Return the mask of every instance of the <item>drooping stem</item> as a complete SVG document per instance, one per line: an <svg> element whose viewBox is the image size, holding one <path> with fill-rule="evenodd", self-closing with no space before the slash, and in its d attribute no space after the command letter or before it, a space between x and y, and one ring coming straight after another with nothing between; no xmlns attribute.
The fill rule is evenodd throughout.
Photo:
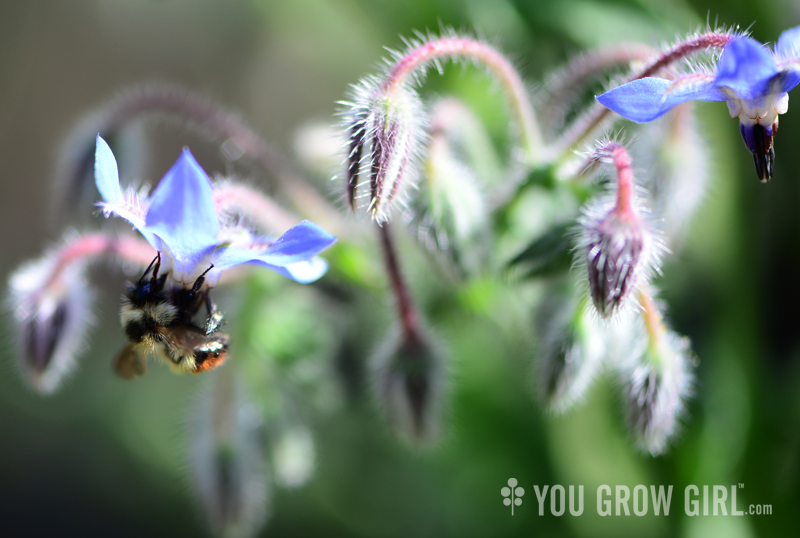
<svg viewBox="0 0 800 538"><path fill-rule="evenodd" d="M428 41L412 49L400 58L388 74L379 91L389 93L397 90L405 85L411 77L431 63L437 64L441 58L465 58L484 66L499 80L506 95L511 109L511 116L518 124L523 148L530 165L538 162L541 158L542 139L535 113L530 101L525 85L511 62L495 49L485 43L465 37L448 36Z"/></svg>
<svg viewBox="0 0 800 538"><path fill-rule="evenodd" d="M565 66L550 76L545 84L547 96L540 104L539 109L543 117L543 125L549 124L553 125L562 120L569 108L580 94L585 85L612 69L628 65L634 61L644 62L657 54L656 50L649 46L638 43L622 43L613 45L600 47L571 59Z"/></svg>
<svg viewBox="0 0 800 538"><path fill-rule="evenodd" d="M737 35L715 31L693 36L667 50L642 69L637 75L628 81L652 76L659 72L664 68L693 54L699 52L712 49L722 49L728 45Z"/></svg>
<svg viewBox="0 0 800 538"><path fill-rule="evenodd" d="M661 314L656 306L648 286L641 286L638 291L646 330L651 344L657 343L666 331Z"/></svg>
<svg viewBox="0 0 800 538"><path fill-rule="evenodd" d="M631 164L631 157L624 145L617 142L608 142L598 145L578 168L585 171L600 163L611 164L615 169L615 175L617 183L617 193L614 211L618 216L625 218L635 218L633 206L635 191L635 180Z"/></svg>
<svg viewBox="0 0 800 538"><path fill-rule="evenodd" d="M257 190L246 185L228 181L215 184L213 192L214 203L218 213L233 213L238 212L250 219L265 231L281 234L299 222L300 219L288 211L284 209L269 197Z"/></svg>
<svg viewBox="0 0 800 538"><path fill-rule="evenodd" d="M625 83L655 75L671 65L692 55L706 50L721 49L728 45L736 36L734 34L718 32L709 32L704 34L693 36L663 52L646 66L625 80ZM576 121L553 146L553 154L563 154L585 141L610 118L611 111L599 103L595 103L590 110Z"/></svg>
<svg viewBox="0 0 800 538"><path fill-rule="evenodd" d="M117 256L125 260L141 266L145 266L152 261L155 255L155 250L146 242L137 238L100 233L95 233L79 237L67 243L57 254L51 275L47 282L46 287L58 284L64 271L75 264L90 262L101 256L108 255Z"/></svg>
<svg viewBox="0 0 800 538"><path fill-rule="evenodd" d="M418 325L418 314L414 306L408 289L401 273L393 241L389 231L389 223L385 223L378 227L386 267L390 283L396 296L398 312L403 331L407 342L417 344L420 340Z"/></svg>
<svg viewBox="0 0 800 538"><path fill-rule="evenodd" d="M149 85L128 90L101 107L95 114L83 121L70 138L71 144L83 144L89 136L118 129L139 117L152 114L173 115L188 121L203 133L220 143L227 156L233 160L246 156L266 172L275 182L280 192L290 200L296 209L336 235L340 235L346 226L336 209L287 163L278 151L267 143L237 115L228 111L206 98L175 87L159 85ZM59 166L64 171L78 167L80 163L73 162ZM64 155L80 156L80 151L65 150Z"/></svg>
<svg viewBox="0 0 800 538"><path fill-rule="evenodd" d="M617 189L616 214L622 216L632 216L633 214L634 181L630 157L626 149L622 146L618 144L613 144L610 150L613 162L616 169L617 183Z"/></svg>

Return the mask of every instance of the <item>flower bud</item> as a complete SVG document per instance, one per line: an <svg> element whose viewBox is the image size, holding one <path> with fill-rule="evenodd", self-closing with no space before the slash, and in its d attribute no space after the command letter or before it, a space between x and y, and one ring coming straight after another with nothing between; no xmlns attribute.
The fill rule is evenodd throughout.
<svg viewBox="0 0 800 538"><path fill-rule="evenodd" d="M257 535L267 519L270 493L270 481L261 434L263 422L260 410L244 395L241 381L233 376L231 371L224 371L210 378L210 382L193 408L190 433L189 461L193 490L200 504L203 513L215 535L226 538L247 538Z"/></svg>
<svg viewBox="0 0 800 538"><path fill-rule="evenodd" d="M603 333L593 316L587 311L585 302L561 293L547 299L539 314L541 327L541 361L539 369L540 394L547 407L555 413L563 413L569 410L584 397L601 367L606 346Z"/></svg>
<svg viewBox="0 0 800 538"><path fill-rule="evenodd" d="M366 79L353 89L353 101L345 104L349 109L346 113L346 128L349 140L348 144L346 198L351 209L355 210L358 196L359 177L362 173L369 175L369 201L368 210L374 220L380 223L389 220L392 208L398 200L402 203L405 190L416 182L416 172L415 167L420 141L424 138L422 106L418 94L412 89L401 87L384 90L375 79Z"/></svg>
<svg viewBox="0 0 800 538"><path fill-rule="evenodd" d="M636 284L641 269L642 255L645 248L645 232L639 220L621 218L612 210L603 218L592 220L586 219L581 223L584 227L584 246L590 294L595 307L602 317L610 317L622 304Z"/></svg>
<svg viewBox="0 0 800 538"><path fill-rule="evenodd" d="M441 253L459 275L463 276L476 273L484 266L488 244L489 216L484 194L471 167L457 157L452 144L444 132L435 130L428 146L425 163L426 177L418 195L412 205L413 223L416 227L418 239L433 252Z"/></svg>
<svg viewBox="0 0 800 538"><path fill-rule="evenodd" d="M622 308L633 290L639 285L647 281L653 272L657 272L661 253L664 248L660 234L652 228L650 222L642 218L643 209L638 208L639 201L632 196L630 202L623 206L608 199L601 199L585 209L578 221L578 265L585 267L591 299L598 313L604 318L611 318Z"/></svg>
<svg viewBox="0 0 800 538"><path fill-rule="evenodd" d="M579 219L578 264L586 268L591 298L596 309L603 318L610 318L621 308L633 289L648 279L651 272L657 268L663 246L660 234L653 229L651 223L644 218L647 213L637 195L630 158L626 149L618 141L600 141L589 155L590 162L607 162L614 165L616 173L616 198L602 197L587 206Z"/></svg>
<svg viewBox="0 0 800 538"><path fill-rule="evenodd" d="M396 330L387 339L372 359L372 375L375 393L386 421L402 438L414 445L423 445L434 441L439 434L447 357L429 341L418 337L412 338Z"/></svg>
<svg viewBox="0 0 800 538"><path fill-rule="evenodd" d="M24 265L12 274L9 283L9 303L13 313L17 343L18 364L23 377L31 387L43 394L53 393L77 365L76 358L84 350L86 332L93 319L91 312L92 292L84 281L82 264L57 269L57 253L53 252L38 260Z"/></svg>
<svg viewBox="0 0 800 538"><path fill-rule="evenodd" d="M667 450L670 439L677 433L680 419L685 410L685 402L692 392L692 382L689 340L663 328L659 335L651 336L647 344L636 358L624 365L621 371L623 378L627 416L630 427L637 439L638 446L654 455L662 453Z"/></svg>

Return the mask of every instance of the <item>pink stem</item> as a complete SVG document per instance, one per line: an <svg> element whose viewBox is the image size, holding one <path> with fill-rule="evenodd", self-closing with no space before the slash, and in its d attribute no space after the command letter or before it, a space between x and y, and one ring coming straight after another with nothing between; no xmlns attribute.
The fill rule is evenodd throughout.
<svg viewBox="0 0 800 538"><path fill-rule="evenodd" d="M646 61L658 53L650 46L637 43L621 43L608 46L600 47L571 59L568 64L550 76L545 85L547 96L538 107L541 114L549 118L551 123L561 120L575 100L585 88L585 84L595 79L613 68L628 65L633 61Z"/></svg>
<svg viewBox="0 0 800 538"><path fill-rule="evenodd" d="M213 193L215 206L218 212L233 212L238 211L259 225L266 232L283 233L301 220L274 202L271 198L248 186L231 182L223 182L215 184Z"/></svg>
<svg viewBox="0 0 800 538"><path fill-rule="evenodd" d="M53 272L47 284L48 287L59 281L63 272L73 264L88 261L93 261L97 256L113 254L142 266L149 264L155 256L156 252L148 243L142 240L124 236L120 237L102 233L96 233L83 236L76 240L69 243L59 252Z"/></svg>
<svg viewBox="0 0 800 538"><path fill-rule="evenodd" d="M418 319L417 313L412 303L410 295L402 276L391 237L388 230L389 224L384 222L383 225L378 227L386 266L391 284L395 292L400 319L407 342L419 342Z"/></svg>
<svg viewBox="0 0 800 538"><path fill-rule="evenodd" d="M662 317L656 306L654 301L648 289L639 288L639 298L643 311L643 315L647 332L651 342L657 342L666 331L662 321Z"/></svg>
<svg viewBox="0 0 800 538"><path fill-rule="evenodd" d="M214 139L235 147L236 152L246 156L253 161L272 178L279 189L292 203L296 209L336 235L344 235L349 227L333 206L286 161L277 149L267 143L238 116L218 106L211 100L175 87L156 85L133 88L112 100L82 128L94 134L110 129L116 129L141 116L159 113L173 115L189 120L190 124L200 128L203 133L209 135Z"/></svg>
<svg viewBox="0 0 800 538"><path fill-rule="evenodd" d="M609 149L616 169L617 183L618 188L617 193L617 197L616 214L624 218L634 218L632 202L634 194L634 181L630 158L629 154L623 146L614 144Z"/></svg>
<svg viewBox="0 0 800 538"><path fill-rule="evenodd" d="M736 36L729 34L714 32L704 34L691 37L666 51L659 56L629 81L652 76L673 63L689 56L697 52L712 49L722 49L728 45Z"/></svg>
<svg viewBox="0 0 800 538"><path fill-rule="evenodd" d="M626 80L625 83L654 75L673 64L697 52L710 49L720 49L728 45L736 36L717 32L710 32L705 34L692 37L664 52L655 59L647 66ZM596 103L583 117L579 118L560 140L554 146L558 153L562 153L578 144L600 126L609 115L611 111L598 103Z"/></svg>
<svg viewBox="0 0 800 538"><path fill-rule="evenodd" d="M440 58L463 57L480 63L489 69L500 81L506 93L511 109L511 115L518 121L523 145L530 159L534 161L538 158L541 145L541 137L535 113L529 99L525 85L512 64L497 50L482 42L462 37L443 37L438 39L426 42L411 51L399 60L389 73L379 90L386 93L394 92L407 83L409 76L415 71Z"/></svg>

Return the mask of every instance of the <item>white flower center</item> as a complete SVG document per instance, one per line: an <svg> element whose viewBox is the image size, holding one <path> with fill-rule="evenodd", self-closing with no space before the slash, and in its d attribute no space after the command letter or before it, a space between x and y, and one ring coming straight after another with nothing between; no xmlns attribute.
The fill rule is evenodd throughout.
<svg viewBox="0 0 800 538"><path fill-rule="evenodd" d="M775 122L778 115L787 112L788 108L788 93L782 91L781 93L769 94L759 98L750 100L741 99L733 95L727 102L729 112L732 118L738 117L743 125L748 126L752 126L758 124L766 128L771 128ZM728 91L726 93L732 94L732 92Z"/></svg>

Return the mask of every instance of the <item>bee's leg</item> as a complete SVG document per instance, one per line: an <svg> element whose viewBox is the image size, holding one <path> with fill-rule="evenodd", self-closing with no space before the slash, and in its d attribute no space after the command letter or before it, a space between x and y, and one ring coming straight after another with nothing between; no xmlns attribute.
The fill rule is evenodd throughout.
<svg viewBox="0 0 800 538"><path fill-rule="evenodd" d="M162 291L163 289L168 275L163 273L155 283L155 287L153 287L151 282L151 291L154 293L158 293Z"/></svg>
<svg viewBox="0 0 800 538"><path fill-rule="evenodd" d="M161 261L161 256L159 251L154 261L153 270L151 281L150 288L151 293L156 293L158 289L159 283L159 273ZM164 279L162 279L160 283L163 288Z"/></svg>
<svg viewBox="0 0 800 538"><path fill-rule="evenodd" d="M210 295L207 294L205 298L206 307L208 315L208 318L205 331L207 335L216 331L223 322L223 314L217 310L215 303L211 300Z"/></svg>
<svg viewBox="0 0 800 538"><path fill-rule="evenodd" d="M191 289L182 294L179 306L180 310L184 312L190 311L191 313L190 317L194 315L199 307L198 294L203 285L205 280L205 275L215 266L211 263L210 267L199 276L194 283Z"/></svg>
<svg viewBox="0 0 800 538"><path fill-rule="evenodd" d="M194 283L191 290L195 295L199 291L203 284L205 280L205 275L215 266L211 263L210 267L199 276Z"/></svg>
<svg viewBox="0 0 800 538"><path fill-rule="evenodd" d="M155 258L151 262L146 269L140 279L140 284L142 284L147 276L150 272L150 271L154 269L154 275L156 275L160 267L160 252L158 252ZM155 265L155 270L154 268Z"/></svg>

